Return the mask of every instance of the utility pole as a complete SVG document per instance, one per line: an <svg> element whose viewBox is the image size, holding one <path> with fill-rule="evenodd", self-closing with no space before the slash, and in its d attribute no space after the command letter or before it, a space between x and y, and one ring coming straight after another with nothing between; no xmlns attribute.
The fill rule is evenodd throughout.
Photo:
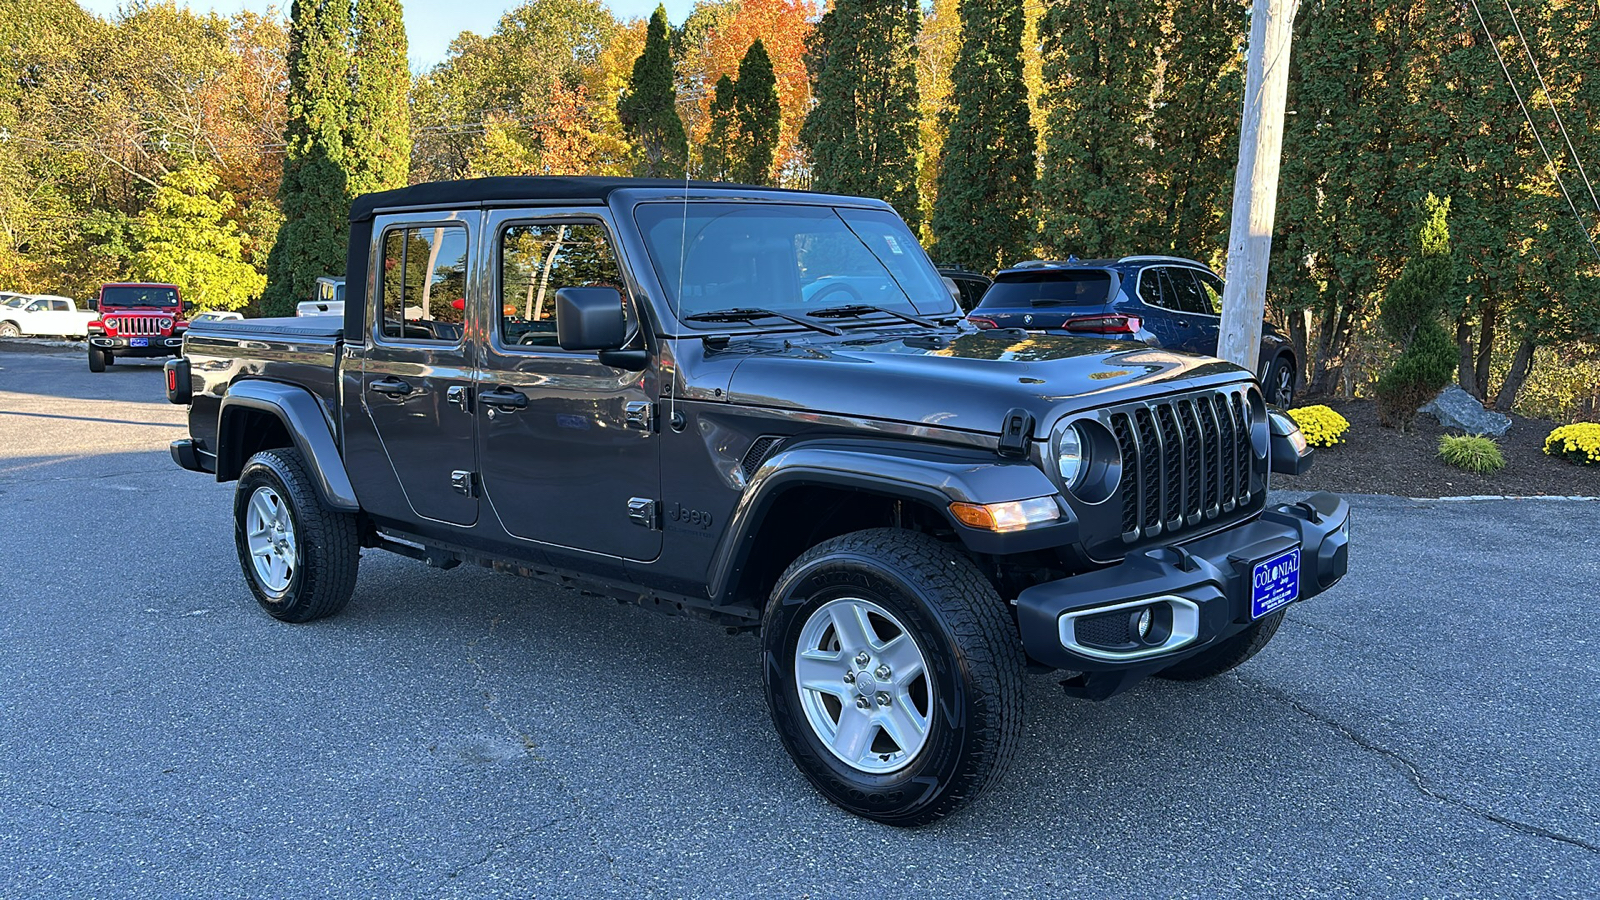
<svg viewBox="0 0 1600 900"><path fill-rule="evenodd" d="M1257 373L1279 174L1294 15L1300 0L1253 0L1242 126L1234 193L1218 351L1220 357Z"/></svg>

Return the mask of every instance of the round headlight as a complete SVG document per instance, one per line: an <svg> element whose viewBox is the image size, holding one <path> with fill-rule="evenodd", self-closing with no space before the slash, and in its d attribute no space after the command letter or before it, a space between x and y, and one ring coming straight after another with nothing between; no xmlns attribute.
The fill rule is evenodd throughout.
<svg viewBox="0 0 1600 900"><path fill-rule="evenodd" d="M162 318L160 321L160 327L165 328L171 327L173 323L173 319L169 318Z"/></svg>
<svg viewBox="0 0 1600 900"><path fill-rule="evenodd" d="M1089 449L1076 425L1061 429L1057 434L1055 452L1057 471L1065 487L1069 490L1076 488L1081 482L1088 469L1088 457Z"/></svg>

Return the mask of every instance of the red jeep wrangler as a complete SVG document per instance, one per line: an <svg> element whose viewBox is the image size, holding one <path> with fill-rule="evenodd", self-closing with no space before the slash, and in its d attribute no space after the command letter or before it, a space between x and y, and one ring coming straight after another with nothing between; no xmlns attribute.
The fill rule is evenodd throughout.
<svg viewBox="0 0 1600 900"><path fill-rule="evenodd" d="M88 359L90 372L101 372L118 357L158 357L179 355L187 324L182 315L193 305L180 301L178 287L169 284L131 283L111 283L101 287L98 304L99 319L88 324Z"/></svg>

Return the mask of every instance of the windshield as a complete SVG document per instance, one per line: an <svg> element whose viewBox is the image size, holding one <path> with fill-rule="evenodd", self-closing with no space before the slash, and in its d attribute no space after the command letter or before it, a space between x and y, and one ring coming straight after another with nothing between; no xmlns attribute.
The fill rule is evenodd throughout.
<svg viewBox="0 0 1600 900"><path fill-rule="evenodd" d="M1004 275L991 286L979 305L979 309L1066 306L1100 306L1110 301L1112 282L1110 274L1104 270L1060 271L1044 270Z"/></svg>
<svg viewBox="0 0 1600 900"><path fill-rule="evenodd" d="M178 305L177 292L175 288L168 286L107 286L102 289L101 305L113 307L174 307Z"/></svg>
<svg viewBox="0 0 1600 900"><path fill-rule="evenodd" d="M12 295L0 300L0 306L15 308L20 307L30 300L30 297L22 295Z"/></svg>
<svg viewBox="0 0 1600 900"><path fill-rule="evenodd" d="M952 298L918 242L897 215L887 211L779 204L695 203L642 203L635 214L654 268L679 318L732 308L757 307L800 316L830 307L865 305L932 316L957 314Z"/></svg>

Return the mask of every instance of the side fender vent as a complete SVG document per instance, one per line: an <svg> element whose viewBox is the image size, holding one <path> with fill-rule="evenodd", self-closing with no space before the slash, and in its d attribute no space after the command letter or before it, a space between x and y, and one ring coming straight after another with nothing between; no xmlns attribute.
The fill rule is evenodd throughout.
<svg viewBox="0 0 1600 900"><path fill-rule="evenodd" d="M782 437L771 435L763 435L754 440L741 461L741 469L747 481L753 476L756 471L776 450L782 441Z"/></svg>

